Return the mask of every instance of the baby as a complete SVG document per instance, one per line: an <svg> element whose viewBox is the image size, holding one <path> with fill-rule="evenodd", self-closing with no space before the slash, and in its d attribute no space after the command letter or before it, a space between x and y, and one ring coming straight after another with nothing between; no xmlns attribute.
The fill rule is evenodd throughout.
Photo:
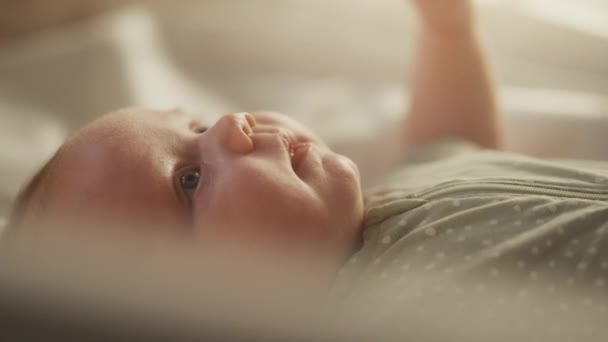
<svg viewBox="0 0 608 342"><path fill-rule="evenodd" d="M402 127L404 147L408 149L405 168L388 180L385 185L363 198L357 167L346 157L336 154L314 134L290 118L272 113L238 113L225 115L212 125L197 121L179 110L166 112L131 108L111 113L86 126L67 141L18 198L10 229L17 231L69 223L81 227L112 229L150 235L158 233L195 241L207 249L216 241L238 240L255 249L269 248L325 261L319 276L330 280L341 270L337 283L352 284L371 264L389 275L413 269L416 265L450 274L483 267L495 274L521 271L536 277L547 270L584 268L586 282L602 287L608 280L603 272L608 266L603 247L608 237L607 165L576 162L553 163L496 151L501 145L500 121L495 102L494 88L477 35L471 0L412 0L422 19L413 86L411 110ZM577 238L577 247L565 248L569 240ZM592 259L581 254L593 247Z"/></svg>

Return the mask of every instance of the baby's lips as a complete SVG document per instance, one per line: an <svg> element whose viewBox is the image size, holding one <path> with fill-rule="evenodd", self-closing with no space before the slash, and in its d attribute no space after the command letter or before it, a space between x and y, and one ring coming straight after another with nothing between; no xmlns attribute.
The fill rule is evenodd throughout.
<svg viewBox="0 0 608 342"><path fill-rule="evenodd" d="M291 150L291 161L294 171L297 171L300 165L307 155L312 146L310 142L302 142L304 143L299 143L292 145Z"/></svg>

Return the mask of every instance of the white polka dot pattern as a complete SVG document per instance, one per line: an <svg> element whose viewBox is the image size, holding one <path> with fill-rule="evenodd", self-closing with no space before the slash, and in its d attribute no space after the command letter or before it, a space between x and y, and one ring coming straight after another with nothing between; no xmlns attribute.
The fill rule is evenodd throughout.
<svg viewBox="0 0 608 342"><path fill-rule="evenodd" d="M499 336L525 336L533 332L540 334L532 338L504 338L505 341L524 340L571 341L594 340L599 330L608 329L608 309L608 166L605 175L571 166L565 166L512 155L498 157L495 152L481 152L416 164L393 176L396 192L387 196L386 200L367 204L374 207L376 218L386 214L382 224L366 226L366 241L375 241L364 246L357 256L368 261L356 266L357 282L378 281L361 287L383 293L382 310L390 317L399 317L399 326L416 329L422 321L411 319L418 324L407 325L405 317L427 317L431 330L449 329L449 320L439 320L440 313L454 309L456 322L461 317L475 323L476 333L482 333L478 327L483 326L485 330L515 306L521 309ZM365 307L370 322L382 320ZM456 279L474 279L469 283L449 285ZM427 303L442 298L436 311ZM377 261L379 257L387 258L386 262Z"/></svg>

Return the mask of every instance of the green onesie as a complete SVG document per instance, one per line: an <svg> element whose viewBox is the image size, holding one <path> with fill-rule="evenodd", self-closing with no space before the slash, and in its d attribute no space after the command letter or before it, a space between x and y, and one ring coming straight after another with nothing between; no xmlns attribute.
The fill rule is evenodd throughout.
<svg viewBox="0 0 608 342"><path fill-rule="evenodd" d="M457 141L446 141L415 150L407 155L403 167L367 195L363 247L347 261L339 273L333 291L348 306L363 294L376 294L375 308L367 302L365 309L350 306L350 310L358 311L367 323L399 311L414 315L418 309L424 317L425 298L446 298L441 305L470 314L472 298L479 298L484 293L492 293L492 301L481 305L489 314L506 302L528 302L533 298L545 298L538 307L525 309L545 316L550 312L570 313L587 308L601 321L608 322L606 303L596 301L608 294L608 163L571 161L541 160L514 154L481 149L471 144ZM574 290L584 294L575 304L557 299L566 298ZM532 321L526 318L527 323L512 323L523 331ZM466 279L465 285L450 285L454 279ZM564 334L558 327L556 335ZM593 326L587 332L594 333Z"/></svg>

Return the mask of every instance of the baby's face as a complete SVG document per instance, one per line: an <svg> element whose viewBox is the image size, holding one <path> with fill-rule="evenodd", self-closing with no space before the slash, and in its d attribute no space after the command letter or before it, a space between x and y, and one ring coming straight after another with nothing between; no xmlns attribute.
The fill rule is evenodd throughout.
<svg viewBox="0 0 608 342"><path fill-rule="evenodd" d="M332 258L346 258L358 240L363 217L362 199L357 168L350 160L331 151L320 139L298 123L284 116L269 113L224 115L215 124L207 125L180 112L157 112L140 109L128 109L107 115L84 128L66 143L48 191L52 195L48 210L69 215L118 219L135 219L144 224L139 227L164 227L201 242L235 238L245 241L262 241L314 249L316 253Z"/></svg>

